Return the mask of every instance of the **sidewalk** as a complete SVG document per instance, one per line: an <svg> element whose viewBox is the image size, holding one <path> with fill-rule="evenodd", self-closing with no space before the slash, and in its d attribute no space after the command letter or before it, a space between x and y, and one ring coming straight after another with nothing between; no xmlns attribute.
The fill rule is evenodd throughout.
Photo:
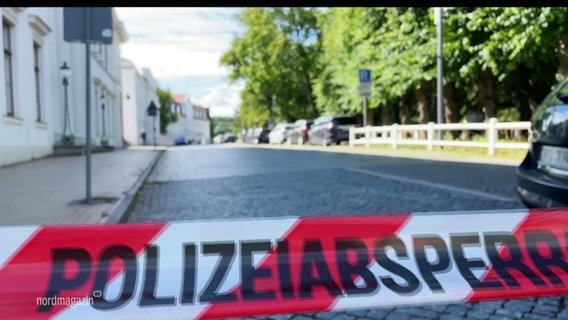
<svg viewBox="0 0 568 320"><path fill-rule="evenodd" d="M116 218L125 209L125 204L141 181L162 153L164 148L141 147L129 149L121 149L110 152L92 154L91 189L92 204L81 204L86 196L86 156L53 156L0 168L0 226L25 225L82 224L103 223L111 215Z"/></svg>

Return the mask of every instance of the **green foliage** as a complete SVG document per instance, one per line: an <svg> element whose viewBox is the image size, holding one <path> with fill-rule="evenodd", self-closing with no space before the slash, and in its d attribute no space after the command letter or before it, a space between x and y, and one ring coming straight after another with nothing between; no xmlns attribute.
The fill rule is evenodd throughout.
<svg viewBox="0 0 568 320"><path fill-rule="evenodd" d="M234 118L232 117L212 117L211 119L212 133L213 136L220 134L233 132L233 126Z"/></svg>
<svg viewBox="0 0 568 320"><path fill-rule="evenodd" d="M177 115L171 113L172 97L171 93L169 89L165 90L158 87L157 93L159 100L160 106L161 106L159 110L160 114L160 134L166 134L168 123L172 123L177 121Z"/></svg>
<svg viewBox="0 0 568 320"><path fill-rule="evenodd" d="M241 107L247 109L241 112L241 116L249 115L251 109L259 113L254 116L255 120L246 118L245 122L256 121L264 121L281 118L290 121L297 118L304 118L310 116L310 105L316 106L311 91L312 79L316 77L316 67L317 47L313 40L318 37L315 26L316 20L316 11L312 8L247 8L237 18L247 27L247 31L242 36L234 38L231 48L221 57L221 64L230 67L231 71L229 78L233 81L243 79L247 81L246 90ZM272 95L276 101L272 104Z"/></svg>
<svg viewBox="0 0 568 320"><path fill-rule="evenodd" d="M231 68L230 80L246 80L239 114L235 118L235 131L256 122L264 125L271 119L277 121L290 121L322 114L361 114L362 100L358 92L358 69L369 68L372 72L373 90L368 106L373 109L383 106L396 116L403 98L411 102L411 117L415 118L417 113L416 92L424 83L435 83L437 75L437 36L433 7L333 7L323 10L296 7L292 8L247 8L237 19L247 27L245 34L234 38L231 48L222 56L221 64ZM481 70L489 70L497 81L492 89L497 107L497 113L504 119L524 119L555 83L562 51L567 51L559 39L568 35L568 7L453 7L444 14L442 27L443 35L444 81L455 86L459 121L470 107L479 105L482 101L479 90ZM436 87L431 85L427 92L435 105ZM564 58L568 70L568 52Z"/></svg>
<svg viewBox="0 0 568 320"><path fill-rule="evenodd" d="M520 116L519 111L515 108L510 107L512 108L504 108L498 111L497 116L498 121L501 122L515 122L520 121Z"/></svg>

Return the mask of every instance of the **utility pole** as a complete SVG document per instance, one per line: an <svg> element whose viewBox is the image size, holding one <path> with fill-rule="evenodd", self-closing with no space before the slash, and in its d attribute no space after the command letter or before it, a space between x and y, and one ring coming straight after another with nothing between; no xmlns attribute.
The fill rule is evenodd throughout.
<svg viewBox="0 0 568 320"><path fill-rule="evenodd" d="M443 32L442 25L443 27L442 7L435 7L435 22L437 22L437 87L437 123L442 125L443 121L443 57ZM442 130L438 130L438 139L442 141Z"/></svg>

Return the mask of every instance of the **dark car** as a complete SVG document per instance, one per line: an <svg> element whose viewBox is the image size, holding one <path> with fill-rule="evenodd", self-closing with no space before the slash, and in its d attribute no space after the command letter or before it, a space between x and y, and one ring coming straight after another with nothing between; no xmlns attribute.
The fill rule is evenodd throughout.
<svg viewBox="0 0 568 320"><path fill-rule="evenodd" d="M175 140L175 145L186 145L188 141L187 140L185 137L186 136L178 136Z"/></svg>
<svg viewBox="0 0 568 320"><path fill-rule="evenodd" d="M314 120L312 128L308 131L309 139L309 143L313 145L319 145L326 146L332 144L339 144L344 141L349 141L349 129L358 126L357 118L352 116L322 116Z"/></svg>
<svg viewBox="0 0 568 320"><path fill-rule="evenodd" d="M539 106L533 115L531 129L531 135L529 139L530 147L525 158L517 169L517 191L524 204L529 208L538 207L568 207L568 78L558 84L547 96Z"/></svg>
<svg viewBox="0 0 568 320"><path fill-rule="evenodd" d="M258 143L269 143L269 138L270 130L266 129L263 129L260 133L258 139Z"/></svg>
<svg viewBox="0 0 568 320"><path fill-rule="evenodd" d="M223 138L223 143L232 143L236 142L236 136L235 136L231 134L225 134Z"/></svg>
<svg viewBox="0 0 568 320"><path fill-rule="evenodd" d="M301 145L309 141L308 130L312 128L313 120L300 119L300 120L295 121L290 130L288 134L288 138L287 142L290 144L297 144Z"/></svg>

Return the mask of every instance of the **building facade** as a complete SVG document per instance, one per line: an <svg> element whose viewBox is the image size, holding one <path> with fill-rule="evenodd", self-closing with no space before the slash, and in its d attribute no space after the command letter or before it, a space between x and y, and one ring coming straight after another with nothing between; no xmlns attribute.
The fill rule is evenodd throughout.
<svg viewBox="0 0 568 320"><path fill-rule="evenodd" d="M56 147L62 145L84 145L86 141L86 44L64 42L63 27L63 7L1 7L3 27L2 38L4 56L0 76L0 110L0 166L47 156L53 153ZM120 44L127 40L126 31L113 10L113 42L109 45L92 44L89 57L91 66L90 87L91 142L95 146L111 146L117 148L122 147L121 77ZM62 66L69 68L71 75L63 76Z"/></svg>
<svg viewBox="0 0 568 320"><path fill-rule="evenodd" d="M157 94L158 85L150 70L144 67L140 72L135 64L128 60L122 59L122 104L123 134L124 142L129 145L154 145L160 142L160 127L159 98ZM158 109L155 116L149 115L148 109L152 103Z"/></svg>
<svg viewBox="0 0 568 320"><path fill-rule="evenodd" d="M206 144L211 143L210 126L210 119L208 109L192 104L188 95L182 94L173 94L172 97L171 112L176 114L178 120L174 123L170 123L167 128L167 136L172 140L177 141L183 138L186 142L194 144Z"/></svg>

